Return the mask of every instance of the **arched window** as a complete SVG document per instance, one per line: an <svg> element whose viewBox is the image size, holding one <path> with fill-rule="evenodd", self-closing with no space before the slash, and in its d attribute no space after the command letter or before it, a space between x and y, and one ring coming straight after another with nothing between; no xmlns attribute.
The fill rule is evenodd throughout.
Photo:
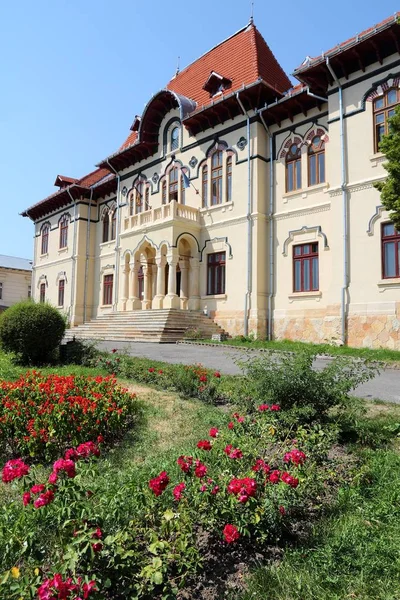
<svg viewBox="0 0 400 600"><path fill-rule="evenodd" d="M48 248L49 232L50 228L48 224L47 224L43 226L41 234L41 254L43 255L48 253Z"/></svg>
<svg viewBox="0 0 400 600"><path fill-rule="evenodd" d="M138 281L138 289L139 299L143 301L144 293L144 277L143 266L140 266L138 270L138 275L137 273Z"/></svg>
<svg viewBox="0 0 400 600"><path fill-rule="evenodd" d="M102 236L102 242L108 242L109 240L109 213L108 209L104 211L102 221L103 219Z"/></svg>
<svg viewBox="0 0 400 600"><path fill-rule="evenodd" d="M387 135L389 131L389 119L394 115L395 111L396 105L400 104L400 89L391 89L388 90L381 96L374 100L374 117L375 139L375 151L379 152L379 145L382 139L383 135Z"/></svg>
<svg viewBox="0 0 400 600"><path fill-rule="evenodd" d="M183 174L181 174L181 192L180 203L184 205L185 203L185 186Z"/></svg>
<svg viewBox="0 0 400 600"><path fill-rule="evenodd" d="M135 196L135 192L133 191L131 191L129 199L129 214L130 216L134 215Z"/></svg>
<svg viewBox="0 0 400 600"><path fill-rule="evenodd" d="M207 207L208 203L208 166L204 165L202 169L202 208Z"/></svg>
<svg viewBox="0 0 400 600"><path fill-rule="evenodd" d="M290 148L286 156L286 192L290 192L301 188L301 156L300 147L299 149L295 143Z"/></svg>
<svg viewBox="0 0 400 600"><path fill-rule="evenodd" d="M227 169L226 176L227 178L226 183L226 201L228 202L232 200L232 157L230 154L227 158L226 165L226 171Z"/></svg>
<svg viewBox="0 0 400 600"><path fill-rule="evenodd" d="M312 141L308 151L308 185L310 186L325 182L325 146L324 142L320 136L315 136Z"/></svg>
<svg viewBox="0 0 400 600"><path fill-rule="evenodd" d="M112 213L111 220L111 235L110 239L113 240L115 240L116 236L116 226L117 212L116 208L115 208Z"/></svg>
<svg viewBox="0 0 400 600"><path fill-rule="evenodd" d="M67 247L68 235L68 224L69 220L67 215L64 215L61 220L60 223L60 228L59 247L60 249L65 248Z"/></svg>
<svg viewBox="0 0 400 600"><path fill-rule="evenodd" d="M46 296L46 285L45 283L41 283L40 286L40 302L43 303L45 302Z"/></svg>
<svg viewBox="0 0 400 600"><path fill-rule="evenodd" d="M136 186L135 199L135 210L136 214L141 213L143 210L143 182L139 181Z"/></svg>
<svg viewBox="0 0 400 600"><path fill-rule="evenodd" d="M167 184L165 178L162 183L162 204L166 204L167 192Z"/></svg>
<svg viewBox="0 0 400 600"><path fill-rule="evenodd" d="M216 205L222 203L222 156L223 152L218 150L213 153L212 158L212 190L211 205Z"/></svg>
<svg viewBox="0 0 400 600"><path fill-rule="evenodd" d="M150 201L149 203L150 190L148 186L147 185L145 192L145 209L146 211L150 209Z"/></svg>
<svg viewBox="0 0 400 600"><path fill-rule="evenodd" d="M178 201L178 167L173 167L170 172L169 175L169 203L173 200Z"/></svg>
<svg viewBox="0 0 400 600"><path fill-rule="evenodd" d="M172 129L171 134L170 145L171 151L177 150L179 148L179 144L180 128L176 126Z"/></svg>

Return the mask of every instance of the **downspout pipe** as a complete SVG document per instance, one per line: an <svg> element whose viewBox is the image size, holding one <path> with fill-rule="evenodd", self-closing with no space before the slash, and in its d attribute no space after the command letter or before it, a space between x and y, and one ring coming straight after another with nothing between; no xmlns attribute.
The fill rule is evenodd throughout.
<svg viewBox="0 0 400 600"><path fill-rule="evenodd" d="M113 166L112 166L107 158L106 162L112 172L116 175L117 181L117 216L116 225L115 248L115 254L116 258L115 269L115 283L113 291L114 298L113 303L113 312L117 311L118 298L119 284L119 245L120 223L120 176Z"/></svg>
<svg viewBox="0 0 400 600"><path fill-rule="evenodd" d="M345 345L347 341L347 298L349 283L348 237L349 236L348 227L348 197L347 188L346 165L346 144L344 128L343 88L331 65L328 56L326 59L326 66L332 77L338 87L339 99L340 133L341 159L341 176L343 232L343 285L341 291L341 331L342 343Z"/></svg>
<svg viewBox="0 0 400 600"><path fill-rule="evenodd" d="M247 142L248 151L247 155L248 179L248 187L247 210L246 219L247 217L247 264L246 289L244 307L244 334L246 337L249 333L249 313L252 288L252 210L251 193L252 189L251 172L251 141L250 137L251 133L250 128L250 116L245 109L241 100L239 92L236 92L235 95L238 103L247 120Z"/></svg>
<svg viewBox="0 0 400 600"><path fill-rule="evenodd" d="M306 90L307 95L311 97L315 98L324 102L328 102L328 98L325 98L315 94L310 91L309 87L307 87Z"/></svg>
<svg viewBox="0 0 400 600"><path fill-rule="evenodd" d="M268 214L269 224L269 282L268 305L268 316L267 339L271 341L273 338L273 327L272 304L274 293L274 278L275 274L274 251L274 174L273 143L273 137L269 128L265 121L263 113L267 108L267 106L257 111L260 117L262 123L269 137L270 175L270 183L269 206Z"/></svg>
<svg viewBox="0 0 400 600"><path fill-rule="evenodd" d="M71 311L70 317L72 317L74 309L74 290L76 275L76 253L77 231L77 204L76 199L74 199L72 195L69 187L66 189L71 200L74 204L74 230L73 237L72 260L71 287L70 311Z"/></svg>
<svg viewBox="0 0 400 600"><path fill-rule="evenodd" d="M89 251L90 249L90 233L91 211L91 207L93 195L93 188L91 188L89 201L88 214L87 224L86 243L85 271L84 286L84 296L83 319L84 324L87 318L87 296L88 274Z"/></svg>

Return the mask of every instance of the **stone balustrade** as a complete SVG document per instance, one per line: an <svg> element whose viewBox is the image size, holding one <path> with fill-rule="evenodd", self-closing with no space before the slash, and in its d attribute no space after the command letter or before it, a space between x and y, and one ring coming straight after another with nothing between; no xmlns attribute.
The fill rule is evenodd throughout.
<svg viewBox="0 0 400 600"><path fill-rule="evenodd" d="M137 229L143 227L148 227L154 224L161 222L179 220L186 220L200 223L200 213L199 209L186 205L179 204L174 200L168 204L133 215L124 218L124 231L127 231L131 229Z"/></svg>

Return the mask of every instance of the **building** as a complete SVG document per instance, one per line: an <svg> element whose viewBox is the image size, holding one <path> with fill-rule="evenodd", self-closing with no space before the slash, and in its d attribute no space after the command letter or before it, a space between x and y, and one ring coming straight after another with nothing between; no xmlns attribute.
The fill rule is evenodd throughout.
<svg viewBox="0 0 400 600"><path fill-rule="evenodd" d="M379 140L388 129L388 119L400 101L400 12L384 21L316 58L308 58L293 72L299 83L293 86L252 21L176 75L165 88L150 98L141 116L135 117L127 138L119 150L100 162L92 173L80 179L57 176L55 183L59 190L22 213L35 223L34 296L68 311L72 326L108 314L141 310L176 309L206 312L230 334L245 334L319 342L332 341L358 346L400 348L400 233L395 231L373 184L385 178L384 157L379 151Z"/></svg>
<svg viewBox="0 0 400 600"><path fill-rule="evenodd" d="M32 261L26 259L8 256L4 255L0 255L0 312L21 300L25 300L31 297L32 290L31 286L32 272Z"/></svg>

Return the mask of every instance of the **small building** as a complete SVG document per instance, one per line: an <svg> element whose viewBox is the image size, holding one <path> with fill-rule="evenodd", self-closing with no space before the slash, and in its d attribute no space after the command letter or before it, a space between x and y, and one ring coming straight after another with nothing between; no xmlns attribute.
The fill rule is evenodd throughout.
<svg viewBox="0 0 400 600"><path fill-rule="evenodd" d="M135 116L126 140L118 150L98 163L96 170L82 178L56 176L58 191L23 212L35 225L33 292L35 299L48 300L68 314L72 327L93 319L108 320L125 313L127 319L134 319L137 311L177 310L205 312L229 333L309 341L347 343L354 346L400 348L400 232L396 231L373 184L387 177L378 141L388 132L389 118L400 104L400 12L313 59L309 57L293 72L298 81L294 87L253 21L175 75L163 89L150 98L141 116Z"/></svg>
<svg viewBox="0 0 400 600"><path fill-rule="evenodd" d="M0 312L21 300L25 300L31 297L32 293L31 281L32 277L32 260L4 255L0 255Z"/></svg>

